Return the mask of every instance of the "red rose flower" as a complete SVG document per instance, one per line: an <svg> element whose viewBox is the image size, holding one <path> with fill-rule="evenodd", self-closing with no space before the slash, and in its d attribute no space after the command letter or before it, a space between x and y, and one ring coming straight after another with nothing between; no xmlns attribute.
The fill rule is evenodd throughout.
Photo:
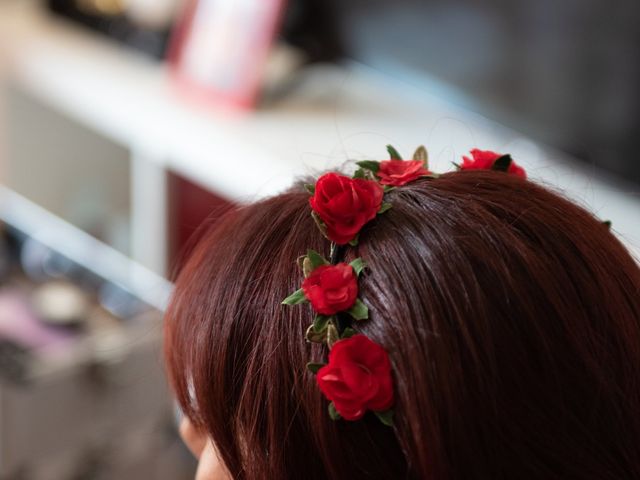
<svg viewBox="0 0 640 480"><path fill-rule="evenodd" d="M323 265L315 268L302 284L302 289L306 297L310 302L317 313L324 315L332 315L342 311L346 311L353 306L357 298L358 292L357 276L351 265L344 263L339 263L335 265Z"/></svg>
<svg viewBox="0 0 640 480"><path fill-rule="evenodd" d="M527 177L525 169L518 165L514 162L512 161L508 170L508 173L522 178L525 179Z"/></svg>
<svg viewBox="0 0 640 480"><path fill-rule="evenodd" d="M365 224L375 217L381 206L384 192L382 187L376 182L362 179L354 179L334 173L329 173L320 177L316 183L314 195L310 199L310 205L327 227L327 235L330 240L338 244L343 245L354 239Z"/></svg>
<svg viewBox="0 0 640 480"><path fill-rule="evenodd" d="M469 170L480 169L491 169L495 161L503 155L501 154L490 151L483 151L478 149L474 149L470 151L472 158L466 157L468 156L463 156L463 163L461 167L463 169Z"/></svg>
<svg viewBox="0 0 640 480"><path fill-rule="evenodd" d="M412 181L422 176L431 174L424 166L424 162L417 160L407 161L393 160L381 161L379 164L380 168L376 174L380 180L380 184L385 185L400 186Z"/></svg>
<svg viewBox="0 0 640 480"><path fill-rule="evenodd" d="M485 169L489 170L492 169L494 164L497 159L504 155L490 151L483 151L478 149L474 149L470 151L472 159L466 156L463 157L463 163L460 168L463 170ZM507 173L518 176L522 178L526 178L526 171L512 160Z"/></svg>
<svg viewBox="0 0 640 480"><path fill-rule="evenodd" d="M349 338L336 342L329 353L329 363L321 368L317 374L317 382L321 391L334 405L338 413L346 420L359 420L367 410L382 412L391 408L394 401L393 383L391 373L391 367L387 352L379 345L363 335L355 335Z"/></svg>

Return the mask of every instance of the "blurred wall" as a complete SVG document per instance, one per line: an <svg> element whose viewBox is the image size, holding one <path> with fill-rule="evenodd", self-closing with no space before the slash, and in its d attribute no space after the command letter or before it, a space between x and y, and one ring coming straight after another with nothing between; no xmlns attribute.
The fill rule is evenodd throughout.
<svg viewBox="0 0 640 480"><path fill-rule="evenodd" d="M127 150L104 137L52 110L14 88L9 88L5 103L6 112L4 116L7 129L2 181L17 192L41 205L46 205L50 211L127 254L130 252L130 181L129 154Z"/></svg>

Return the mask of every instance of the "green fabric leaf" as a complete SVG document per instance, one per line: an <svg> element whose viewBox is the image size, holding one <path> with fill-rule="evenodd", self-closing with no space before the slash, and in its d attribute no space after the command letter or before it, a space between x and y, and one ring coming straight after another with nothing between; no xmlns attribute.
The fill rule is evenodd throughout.
<svg viewBox="0 0 640 480"><path fill-rule="evenodd" d="M329 322L326 331L326 342L330 349L331 348L332 348L335 343L339 340L340 340L340 336L337 328L334 324L333 322Z"/></svg>
<svg viewBox="0 0 640 480"><path fill-rule="evenodd" d="M383 202L378 212L378 214L380 214L384 213L390 209L392 208L392 204L387 202Z"/></svg>
<svg viewBox="0 0 640 480"><path fill-rule="evenodd" d="M384 412L374 412L374 413L377 417L383 424L391 427L393 424L394 411L395 410L391 409Z"/></svg>
<svg viewBox="0 0 640 480"><path fill-rule="evenodd" d="M327 328L329 323L333 318L332 316L328 316L317 314L314 320L313 328L316 333L321 333L325 332Z"/></svg>
<svg viewBox="0 0 640 480"><path fill-rule="evenodd" d="M310 195L314 195L315 193L315 185L313 184L305 184L304 187L306 190Z"/></svg>
<svg viewBox="0 0 640 480"><path fill-rule="evenodd" d="M492 170L497 171L508 172L510 166L512 162L512 158L508 153L496 159L492 167Z"/></svg>
<svg viewBox="0 0 640 480"><path fill-rule="evenodd" d="M299 256L296 260L296 262L302 269L303 265L304 259L306 259L306 255L301 255L303 256Z"/></svg>
<svg viewBox="0 0 640 480"><path fill-rule="evenodd" d="M320 369L326 365L327 364L319 363L314 363L310 362L306 364L306 368L311 372L314 374L317 374L319 370Z"/></svg>
<svg viewBox="0 0 640 480"><path fill-rule="evenodd" d="M361 258L357 258L350 263L351 266L354 270L357 276L359 276L362 271L366 266L366 263Z"/></svg>
<svg viewBox="0 0 640 480"><path fill-rule="evenodd" d="M426 149L423 145L420 145L416 150L413 155L413 160L421 161L426 169L428 169L428 153Z"/></svg>
<svg viewBox="0 0 640 480"><path fill-rule="evenodd" d="M462 165L458 163L454 162L451 162L457 170L461 170L462 169Z"/></svg>
<svg viewBox="0 0 640 480"><path fill-rule="evenodd" d="M310 260L306 255L303 260L302 265L303 273L305 278L309 277L309 276L314 269L312 264Z"/></svg>
<svg viewBox="0 0 640 480"><path fill-rule="evenodd" d="M323 265L329 265L329 262L319 253L311 249L307 250L307 258L309 259L312 269L315 269Z"/></svg>
<svg viewBox="0 0 640 480"><path fill-rule="evenodd" d="M335 421L340 419L342 417L341 416L338 411L337 411L333 402L330 402L328 406L328 410L330 418Z"/></svg>
<svg viewBox="0 0 640 480"><path fill-rule="evenodd" d="M366 160L364 161L360 161L356 162L356 164L364 169L369 170L375 174L379 171L380 165L378 161L370 161Z"/></svg>
<svg viewBox="0 0 640 480"><path fill-rule="evenodd" d="M363 168L359 168L354 172L353 177L355 179L365 179L366 177L365 171Z"/></svg>
<svg viewBox="0 0 640 480"><path fill-rule="evenodd" d="M318 333L314 329L314 325L312 324L306 329L305 337L308 342L317 343L323 344L326 343L327 337L326 331Z"/></svg>
<svg viewBox="0 0 640 480"><path fill-rule="evenodd" d="M350 246L354 247L358 245L359 235L358 233L352 240L348 242Z"/></svg>
<svg viewBox="0 0 640 480"><path fill-rule="evenodd" d="M357 299L353 306L346 312L356 320L364 320L368 318L368 307L359 299Z"/></svg>
<svg viewBox="0 0 640 480"><path fill-rule="evenodd" d="M322 234L327 238L327 228L326 226L319 216L315 211L311 211L311 215L319 229Z"/></svg>
<svg viewBox="0 0 640 480"><path fill-rule="evenodd" d="M389 185L384 185L383 188L384 193L387 193L391 191L395 190L396 187Z"/></svg>
<svg viewBox="0 0 640 480"><path fill-rule="evenodd" d="M300 289L290 295L282 301L282 304L287 305L295 305L307 302L307 298L306 298L302 289Z"/></svg>
<svg viewBox="0 0 640 480"><path fill-rule="evenodd" d="M343 332L342 331L341 339L344 339L349 338L358 333L357 332L357 331L350 327L346 327L348 328L345 328Z"/></svg>
<svg viewBox="0 0 640 480"><path fill-rule="evenodd" d="M390 156L390 159L393 160L402 160L402 158L396 149L391 145L387 145L387 150Z"/></svg>

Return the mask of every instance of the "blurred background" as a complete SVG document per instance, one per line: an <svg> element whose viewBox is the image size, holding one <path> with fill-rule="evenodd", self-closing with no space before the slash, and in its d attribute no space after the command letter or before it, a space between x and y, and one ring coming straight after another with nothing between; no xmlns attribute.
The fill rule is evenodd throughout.
<svg viewBox="0 0 640 480"><path fill-rule="evenodd" d="M383 159L389 142L408 157L419 144L427 145L433 170L446 171L473 147L511 153L535 180L560 189L607 221L635 255L640 254L640 11L638 1L550 0L105 0L0 0L0 479L193 479L194 463L177 437L177 414L164 380L161 351L162 317L174 278L204 223L213 224L227 208L279 192L298 177L337 167L352 159Z"/></svg>

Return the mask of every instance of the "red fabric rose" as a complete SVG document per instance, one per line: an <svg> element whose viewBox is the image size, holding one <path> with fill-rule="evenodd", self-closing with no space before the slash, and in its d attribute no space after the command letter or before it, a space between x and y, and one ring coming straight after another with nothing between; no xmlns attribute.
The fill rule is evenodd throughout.
<svg viewBox="0 0 640 480"><path fill-rule="evenodd" d="M379 164L380 168L376 174L380 180L380 184L385 185L400 186L412 181L422 176L431 174L424 166L424 162L416 160L409 161L397 160L381 161Z"/></svg>
<svg viewBox="0 0 640 480"><path fill-rule="evenodd" d="M345 420L359 420L367 410L382 412L391 408L394 401L393 383L391 373L391 367L387 352L379 345L363 335L355 335L349 338L336 342L329 353L329 363L319 370L316 378L320 389L327 398L334 403L336 409Z"/></svg>
<svg viewBox="0 0 640 480"><path fill-rule="evenodd" d="M460 168L463 170L485 169L489 170L492 169L494 164L497 159L504 155L490 151L483 151L478 149L474 149L470 151L472 159L466 156L463 157L463 163ZM522 178L526 178L526 171L512 160L507 173L518 176Z"/></svg>
<svg viewBox="0 0 640 480"><path fill-rule="evenodd" d="M337 244L342 245L354 239L365 224L374 218L381 206L384 192L382 187L377 182L361 179L354 179L334 173L329 173L320 177L316 183L314 195L310 199L311 207L326 225L328 238Z"/></svg>
<svg viewBox="0 0 640 480"><path fill-rule="evenodd" d="M344 263L339 263L335 265L323 265L316 268L311 273L304 281L302 285L302 289L306 297L310 302L317 313L324 315L332 315L342 311L346 311L353 306L357 298L358 292L357 276L351 265Z"/></svg>

